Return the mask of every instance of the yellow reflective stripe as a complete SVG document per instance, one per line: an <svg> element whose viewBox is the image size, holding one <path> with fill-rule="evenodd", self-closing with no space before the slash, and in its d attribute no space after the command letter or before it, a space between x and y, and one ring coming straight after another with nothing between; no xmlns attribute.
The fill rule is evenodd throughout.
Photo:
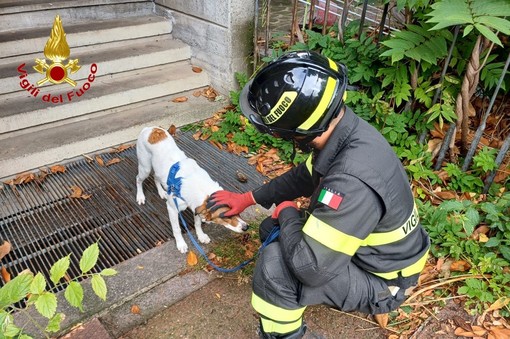
<svg viewBox="0 0 510 339"><path fill-rule="evenodd" d="M305 163L306 167L308 170L310 174L311 176L312 174L312 167L313 169L312 160L312 155L310 155L307 159Z"/></svg>
<svg viewBox="0 0 510 339"><path fill-rule="evenodd" d="M293 322L301 318L306 307L301 308L292 310L282 308L269 303L265 301L254 293L252 293L252 298L251 302L253 307L258 313L263 315L268 318L281 322Z"/></svg>
<svg viewBox="0 0 510 339"><path fill-rule="evenodd" d="M266 333L272 333L285 334L296 331L296 330L300 328L302 323L302 318L294 322L282 324L282 323L275 322L271 320L263 318L261 318L262 328L262 330Z"/></svg>
<svg viewBox="0 0 510 339"><path fill-rule="evenodd" d="M332 99L335 93L336 81L332 77L328 77L325 90L320 101L318 105L314 111L305 122L302 123L298 128L302 130L309 130L312 126L316 124L323 115Z"/></svg>
<svg viewBox="0 0 510 339"><path fill-rule="evenodd" d="M329 66L332 69L338 72L338 66L332 59L328 58Z"/></svg>
<svg viewBox="0 0 510 339"><path fill-rule="evenodd" d="M415 204L413 211L408 219L404 223L396 229L390 232L372 233L365 238L360 246L377 246L384 245L396 242L403 239L413 231L419 223L418 209Z"/></svg>
<svg viewBox="0 0 510 339"><path fill-rule="evenodd" d="M415 263L400 270L391 272L382 273L370 272L373 273L373 274L388 280L394 279L398 278L398 275L400 272L403 277L407 277L412 276L412 275L421 273L425 265L428 258L428 255L429 251L427 250L425 254L416 262Z"/></svg>
<svg viewBox="0 0 510 339"><path fill-rule="evenodd" d="M327 247L335 251L343 253L352 257L362 243L362 239L349 235L340 231L311 215L309 216L303 228L303 232L315 240Z"/></svg>

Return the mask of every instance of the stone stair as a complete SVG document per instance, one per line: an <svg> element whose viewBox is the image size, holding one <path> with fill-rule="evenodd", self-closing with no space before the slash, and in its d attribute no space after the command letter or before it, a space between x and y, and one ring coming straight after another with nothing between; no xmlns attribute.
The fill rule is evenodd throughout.
<svg viewBox="0 0 510 339"><path fill-rule="evenodd" d="M143 126L156 125L167 127L171 125L180 126L209 117L225 103L210 101L203 96L193 95L209 86L210 80L206 72L196 72L192 70L190 46L172 37L173 21L171 13L156 9L153 1L113 0L51 1L0 1L0 179L49 164L60 163L77 156L133 141ZM77 59L81 69L67 76L77 84L72 87L68 82L36 84L46 76L35 71L36 59L45 59L49 66L53 62L44 56L44 47L49 38L56 14L60 16L70 50L70 57L61 63L65 66L69 60ZM186 102L172 102L176 97L188 97Z"/></svg>

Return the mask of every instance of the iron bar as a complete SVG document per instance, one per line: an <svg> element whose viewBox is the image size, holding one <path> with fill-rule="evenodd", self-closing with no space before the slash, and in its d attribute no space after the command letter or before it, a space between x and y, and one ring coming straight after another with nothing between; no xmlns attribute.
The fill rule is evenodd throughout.
<svg viewBox="0 0 510 339"><path fill-rule="evenodd" d="M363 7L360 21L358 35L358 39L360 38L363 30L366 13L367 10L368 0L364 0L363 5Z"/></svg>
<svg viewBox="0 0 510 339"><path fill-rule="evenodd" d="M441 168L442 162L444 159L449 148L449 144L452 137L456 128L455 122L452 122L444 138L437 157L435 167L434 165L434 170L438 170Z"/></svg>
<svg viewBox="0 0 510 339"><path fill-rule="evenodd" d="M381 20L379 27L379 30L378 37L376 45L379 46L380 41L382 37L384 30L385 23L387 15L389 8L389 2L384 5L383 12Z"/></svg>
<svg viewBox="0 0 510 339"><path fill-rule="evenodd" d="M496 174L508 151L510 147L510 133L506 138L500 150L499 151L495 161L496 165L496 169L492 170L488 176L486 177L484 185L483 192L485 195L489 190L489 189L493 182Z"/></svg>
<svg viewBox="0 0 510 339"><path fill-rule="evenodd" d="M324 35L326 34L327 30L328 23L330 12L329 14L330 8L330 1L332 0L325 0L324 16L323 22L322 33Z"/></svg>
<svg viewBox="0 0 510 339"><path fill-rule="evenodd" d="M295 35L297 34L297 30L299 30L299 28L297 24L297 18L298 4L298 0L293 0L292 5L292 16L291 31L290 40L289 42L290 46L294 45L295 41Z"/></svg>
<svg viewBox="0 0 510 339"><path fill-rule="evenodd" d="M469 167L477 147L484 132L486 127L486 123L487 119L490 114L500 88L504 78L505 78L509 66L510 60L510 53L509 53L501 75L499 79L486 112L483 114L481 122L476 130L475 135L467 154L464 161L462 169L465 173Z"/></svg>

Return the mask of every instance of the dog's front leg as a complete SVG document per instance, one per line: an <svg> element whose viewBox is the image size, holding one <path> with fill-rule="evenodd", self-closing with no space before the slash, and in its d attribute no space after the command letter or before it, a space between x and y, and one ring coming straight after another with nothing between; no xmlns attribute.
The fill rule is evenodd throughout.
<svg viewBox="0 0 510 339"><path fill-rule="evenodd" d="M139 174L136 177L136 188L137 186L136 200L139 205L145 204L145 196L143 190L143 183L147 176L143 177L143 172L142 174L139 170Z"/></svg>
<svg viewBox="0 0 510 339"><path fill-rule="evenodd" d="M208 235L203 232L202 227L202 223L201 216L196 214L194 216L194 220L196 232L198 238L200 242L205 243L209 243L210 241L210 239Z"/></svg>
<svg viewBox="0 0 510 339"><path fill-rule="evenodd" d="M182 253L187 253L188 247L182 235L181 230L179 223L178 210L173 206L174 202L167 199L166 205L167 203L167 208L172 229L173 234L176 242L177 249Z"/></svg>
<svg viewBox="0 0 510 339"><path fill-rule="evenodd" d="M154 179L155 185L157 189L159 195L161 199L166 199L167 193L163 187L163 185L159 179L155 176Z"/></svg>

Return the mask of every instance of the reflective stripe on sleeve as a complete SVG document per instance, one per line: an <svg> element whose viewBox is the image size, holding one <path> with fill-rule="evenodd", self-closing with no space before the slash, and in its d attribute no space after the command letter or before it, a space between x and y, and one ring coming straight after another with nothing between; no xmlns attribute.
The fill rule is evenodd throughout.
<svg viewBox="0 0 510 339"><path fill-rule="evenodd" d="M308 130L318 122L325 112L333 97L336 92L335 91L336 85L336 81L332 77L328 77L328 78L324 92L321 98L319 103L314 111L307 120L302 123L298 128L302 130Z"/></svg>
<svg viewBox="0 0 510 339"><path fill-rule="evenodd" d="M279 322L284 322L289 323L297 321L301 318L306 307L291 310L279 307L275 305L269 303L259 297L254 293L252 293L252 298L251 302L253 307L257 312L265 317L273 320ZM284 333L283 331L279 333Z"/></svg>
<svg viewBox="0 0 510 339"><path fill-rule="evenodd" d="M372 233L365 238L361 244L361 246L377 246L384 245L396 242L403 239L413 231L419 223L419 219L418 212L416 204L409 218L405 221L403 225L392 231L388 232Z"/></svg>
<svg viewBox="0 0 510 339"><path fill-rule="evenodd" d="M362 243L362 239L352 236L338 230L317 218L312 214L307 220L303 228L303 232L313 239L327 247L335 251L343 253L352 257Z"/></svg>
<svg viewBox="0 0 510 339"><path fill-rule="evenodd" d="M426 263L428 256L429 251L427 250L423 256L414 263L402 269L397 271L381 273L371 272L371 273L384 279L389 280L398 278L398 275L400 272L403 277L407 277L411 276L415 274L419 274L423 269Z"/></svg>

